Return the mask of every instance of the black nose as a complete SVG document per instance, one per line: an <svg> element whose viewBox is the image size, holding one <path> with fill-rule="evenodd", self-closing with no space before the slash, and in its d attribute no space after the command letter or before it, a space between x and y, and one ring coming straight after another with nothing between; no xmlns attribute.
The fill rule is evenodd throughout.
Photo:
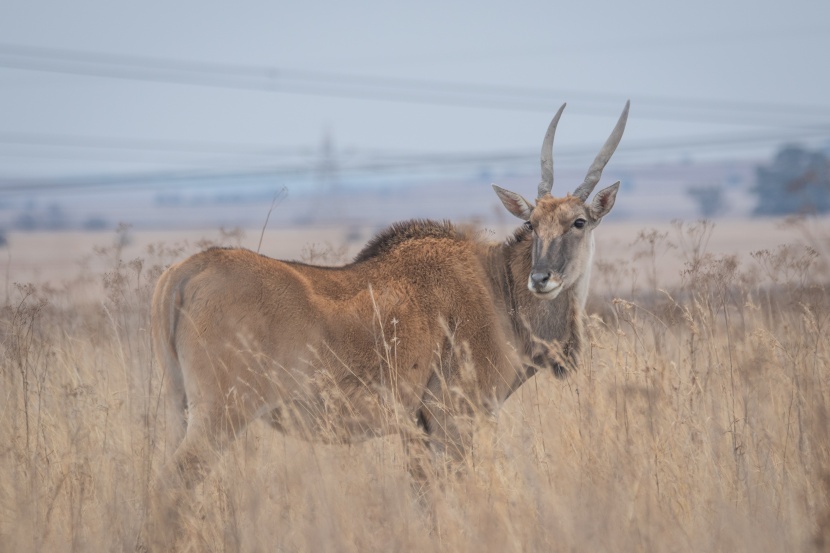
<svg viewBox="0 0 830 553"><path fill-rule="evenodd" d="M550 272L544 273L538 272L540 273L531 273L531 281L535 287L540 288L545 286L548 282L550 280L551 274Z"/></svg>

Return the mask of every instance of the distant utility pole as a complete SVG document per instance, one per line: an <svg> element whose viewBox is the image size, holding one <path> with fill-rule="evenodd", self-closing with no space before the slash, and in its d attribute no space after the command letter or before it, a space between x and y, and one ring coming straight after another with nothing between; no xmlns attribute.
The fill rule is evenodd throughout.
<svg viewBox="0 0 830 553"><path fill-rule="evenodd" d="M321 144L319 157L316 169L317 189L319 195L336 195L339 191L338 163L337 163L333 137L332 132L327 128L324 132Z"/></svg>
<svg viewBox="0 0 830 553"><path fill-rule="evenodd" d="M346 218L345 207L342 203L335 200L340 191L339 170L332 131L327 128L324 132L320 146L319 155L314 170L315 190L318 201L312 201L309 217L311 221L330 223L340 221Z"/></svg>

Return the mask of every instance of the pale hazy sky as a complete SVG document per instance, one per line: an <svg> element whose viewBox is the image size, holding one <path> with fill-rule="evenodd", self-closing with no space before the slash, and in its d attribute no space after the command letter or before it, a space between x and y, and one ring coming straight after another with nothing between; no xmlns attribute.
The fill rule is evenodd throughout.
<svg viewBox="0 0 830 553"><path fill-rule="evenodd" d="M565 2L225 2L15 2L0 0L0 180L176 170L216 166L239 168L302 162L302 154L319 150L323 135L330 133L337 155L376 162L414 154L469 155L536 154L551 116L562 102L569 102L556 139L565 163L587 164L610 131L627 97L633 100L629 126L619 152L620 163L720 156L765 156L784 140L825 146L830 138L830 2L813 0ZM278 149L270 156L254 156L264 148Z"/></svg>

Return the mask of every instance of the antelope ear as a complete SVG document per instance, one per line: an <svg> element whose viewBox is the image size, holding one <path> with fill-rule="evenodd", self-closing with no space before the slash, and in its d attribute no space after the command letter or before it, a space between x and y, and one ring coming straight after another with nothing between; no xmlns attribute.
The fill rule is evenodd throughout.
<svg viewBox="0 0 830 553"><path fill-rule="evenodd" d="M619 181L614 184L598 192L592 201L591 206L591 211L595 219L599 220L609 212L613 206L615 202L616 195L620 185Z"/></svg>
<svg viewBox="0 0 830 553"><path fill-rule="evenodd" d="M493 188L508 211L515 216L525 221L529 220L534 206L518 194L499 187L493 183Z"/></svg>

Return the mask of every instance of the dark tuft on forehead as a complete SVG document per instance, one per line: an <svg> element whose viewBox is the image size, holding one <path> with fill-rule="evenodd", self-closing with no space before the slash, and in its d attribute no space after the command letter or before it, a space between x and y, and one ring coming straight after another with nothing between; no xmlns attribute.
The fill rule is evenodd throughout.
<svg viewBox="0 0 830 553"><path fill-rule="evenodd" d="M568 204L579 205L583 204L582 200L575 196L572 196L570 193L563 197L558 197L546 196L537 200L536 208L550 209L552 210Z"/></svg>
<svg viewBox="0 0 830 553"><path fill-rule="evenodd" d="M567 217L584 212L584 203L578 197L568 194L567 196L558 198L547 196L538 200L533 212L532 219L537 221L542 220L547 220L551 217L557 218L562 215Z"/></svg>

